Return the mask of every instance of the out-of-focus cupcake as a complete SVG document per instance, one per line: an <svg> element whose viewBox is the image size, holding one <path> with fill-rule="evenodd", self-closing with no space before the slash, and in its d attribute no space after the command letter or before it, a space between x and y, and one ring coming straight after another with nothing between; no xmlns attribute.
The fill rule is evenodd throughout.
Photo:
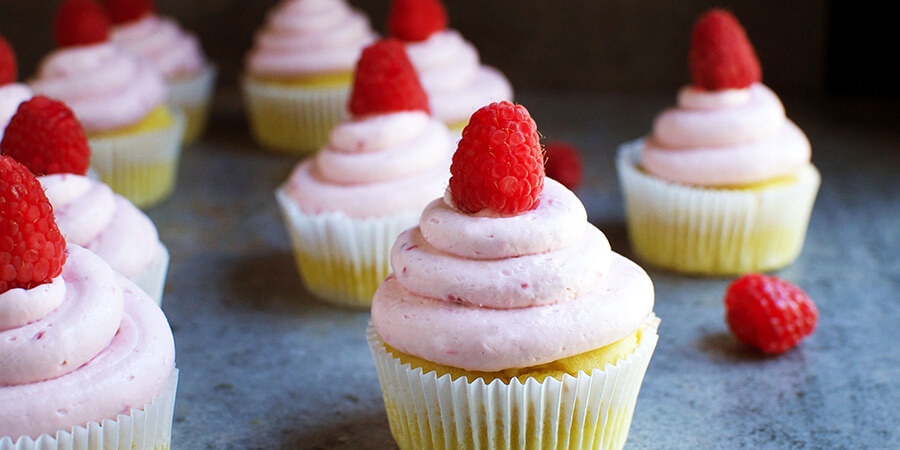
<svg viewBox="0 0 900 450"><path fill-rule="evenodd" d="M393 0L388 21L388 32L390 36L405 41L410 58L417 70L423 85L428 94L432 111L435 117L445 122L452 131L459 133L466 125L470 116L479 108L489 103L506 100L511 101L513 97L512 87L504 75L495 68L481 64L477 49L457 31L449 28L445 7L440 0Z"/></svg>
<svg viewBox="0 0 900 450"><path fill-rule="evenodd" d="M368 307L375 289L389 272L388 256L392 243L400 232L415 224L422 209L432 198L444 191L448 179L452 140L445 125L429 115L427 98L399 40L387 40L376 43L364 50L358 65L349 109L354 117L341 123L332 131L329 143L314 157L299 164L289 179L276 193L291 239L300 273L308 290L323 300L347 306Z"/></svg>
<svg viewBox="0 0 900 450"><path fill-rule="evenodd" d="M32 92L27 85L16 82L17 76L17 63L15 54L11 47L2 35L0 35L0 139L2 139L6 127L12 117L15 113L19 105L33 96Z"/></svg>
<svg viewBox="0 0 900 450"><path fill-rule="evenodd" d="M347 116L346 107L352 81L353 69L362 49L374 40L375 36L365 15L349 6L344 0L285 0L269 13L265 25L256 35L254 45L247 56L243 88L251 129L256 140L265 148L292 153L311 153L327 143L331 129Z"/></svg>
<svg viewBox="0 0 900 450"><path fill-rule="evenodd" d="M776 95L761 83L760 65L744 30L731 14L722 10L712 10L699 19L693 30L690 54L692 85L682 88L678 95L678 106L665 111L655 119L652 134L640 141L624 145L619 152L617 166L624 196L629 236L636 255L653 265L681 272L710 275L721 275L774 270L792 263L801 251L812 208L820 183L820 174L810 162L810 143L801 130L785 116L784 108Z"/></svg>
<svg viewBox="0 0 900 450"><path fill-rule="evenodd" d="M157 14L154 0L104 0L105 5L113 24L111 36L112 41L141 56L162 74L168 86L168 101L185 114L186 122L183 141L185 145L193 141L205 131L217 70L208 61L196 36L186 31L172 18Z"/></svg>
<svg viewBox="0 0 900 450"><path fill-rule="evenodd" d="M90 151L84 132L71 110L62 103L42 96L38 96L23 103L9 125L0 146L0 153L14 158L38 176L53 207L58 227L68 242L84 247L102 257L114 270L130 279L145 291L157 304L161 304L164 283L169 261L168 251L159 239L157 229L149 218L125 198L114 193L107 185L84 176L89 165Z"/></svg>
<svg viewBox="0 0 900 450"><path fill-rule="evenodd" d="M177 382L173 336L164 314L141 289L115 271L99 256L76 245L66 243L54 221L51 206L35 176L11 158L0 155L0 239L5 243L0 250L0 369L0 450L21 450L156 449L169 447Z"/></svg>
<svg viewBox="0 0 900 450"><path fill-rule="evenodd" d="M626 441L639 389L657 341L658 320L653 314L654 292L651 280L639 266L612 251L604 234L590 223L579 199L558 182L544 177L543 158L536 126L524 107L505 102L485 106L473 115L453 158L452 177L446 195L431 202L422 213L418 226L401 233L391 251L392 274L379 286L372 303L372 321L367 336L380 381L392 434L401 449L621 448Z"/></svg>
<svg viewBox="0 0 900 450"><path fill-rule="evenodd" d="M90 0L67 0L61 5L54 25L58 49L43 59L36 75L30 84L35 93L64 101L75 113L88 136L92 152L91 165L105 183L140 207L150 207L169 197L174 190L184 125L184 115L166 104L166 86L161 75L151 66L109 40L109 21L102 6Z"/></svg>

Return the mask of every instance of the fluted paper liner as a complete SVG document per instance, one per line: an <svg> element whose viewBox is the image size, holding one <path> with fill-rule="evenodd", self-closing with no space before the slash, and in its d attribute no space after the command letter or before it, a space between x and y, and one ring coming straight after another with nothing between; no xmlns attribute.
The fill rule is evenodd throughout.
<svg viewBox="0 0 900 450"><path fill-rule="evenodd" d="M481 377L470 383L463 377L452 380L449 374L438 377L434 371L424 373L421 368L412 368L386 351L384 342L370 323L367 332L367 338L379 378L392 434L401 449L566 449L621 448L626 441L640 386L658 339L657 331L659 319L653 314L642 325L643 331L639 346L626 358L587 373L581 370L576 377L566 374L560 379L549 377L540 382L531 377L523 383L516 379L504 384L499 378L486 385Z"/></svg>
<svg viewBox="0 0 900 450"><path fill-rule="evenodd" d="M421 211L412 211L372 218L356 219L339 212L316 214L306 214L281 188L275 193L289 234L300 274L308 290L321 299L339 305L367 309L378 286L390 274L390 250L401 232L418 224Z"/></svg>
<svg viewBox="0 0 900 450"><path fill-rule="evenodd" d="M132 278L131 280L146 292L157 304L161 306L164 287L170 257L167 249L160 241L157 255L151 265L139 274Z"/></svg>
<svg viewBox="0 0 900 450"><path fill-rule="evenodd" d="M94 450L98 449L109 450L168 450L170 445L178 376L178 369L173 369L167 384L159 395L141 409L135 409L126 414L119 414L116 419L108 419L58 431L55 435L43 434L36 439L26 436L14 438L8 436L0 437L0 450Z"/></svg>
<svg viewBox="0 0 900 450"><path fill-rule="evenodd" d="M217 74L216 66L207 65L196 75L167 80L168 94L168 102L180 110L185 114L186 123L182 139L183 145L188 145L201 135L205 129L208 120L210 103Z"/></svg>
<svg viewBox="0 0 900 450"><path fill-rule="evenodd" d="M633 249L641 259L657 266L682 272L712 275L740 274L751 271L767 271L779 269L793 262L801 252L810 216L821 178L814 166L807 164L798 172L796 181L783 185L775 185L752 189L717 189L687 186L666 181L640 171L638 167L644 141L639 140L621 145L617 158L617 168L624 197L627 227Z"/></svg>

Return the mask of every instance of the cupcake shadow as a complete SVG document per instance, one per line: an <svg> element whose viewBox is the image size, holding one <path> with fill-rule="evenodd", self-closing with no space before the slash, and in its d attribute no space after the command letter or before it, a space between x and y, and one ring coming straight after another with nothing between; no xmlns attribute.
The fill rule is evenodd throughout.
<svg viewBox="0 0 900 450"><path fill-rule="evenodd" d="M369 450L396 449L397 446L390 432L386 413L383 411L355 414L344 423L335 423L315 428L315 431L305 433L297 431L287 432L279 448L288 449L320 450L331 449L364 449Z"/></svg>
<svg viewBox="0 0 900 450"><path fill-rule="evenodd" d="M726 331L711 332L705 333L693 346L705 355L712 362L717 364L750 363L765 361L771 358L737 340L732 334Z"/></svg>
<svg viewBox="0 0 900 450"><path fill-rule="evenodd" d="M305 288L297 271L291 250L276 251L272 253L245 258L235 264L227 278L230 285L229 292L235 293L224 300L226 305L254 310L274 310L293 313L302 313L311 309L322 309L328 307L318 301Z"/></svg>

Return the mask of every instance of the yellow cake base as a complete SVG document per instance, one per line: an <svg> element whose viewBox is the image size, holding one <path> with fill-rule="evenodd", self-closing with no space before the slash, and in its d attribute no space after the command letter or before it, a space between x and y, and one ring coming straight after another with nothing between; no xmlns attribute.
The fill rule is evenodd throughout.
<svg viewBox="0 0 900 450"><path fill-rule="evenodd" d="M372 298L377 288L390 272L388 261L380 265L371 264L357 265L346 263L333 259L328 259L295 250L295 258L298 270L308 291L317 297L332 304L353 308L368 309L371 305Z"/></svg>
<svg viewBox="0 0 900 450"><path fill-rule="evenodd" d="M90 138L112 138L132 136L136 134L150 133L165 129L170 127L174 124L175 118L167 105L160 105L152 110L141 120L134 124L112 130L100 132L95 132L90 134Z"/></svg>
<svg viewBox="0 0 900 450"><path fill-rule="evenodd" d="M351 85L353 80L353 71L321 74L286 77L277 77L257 78L260 82L284 87L308 89L313 88L331 88Z"/></svg>

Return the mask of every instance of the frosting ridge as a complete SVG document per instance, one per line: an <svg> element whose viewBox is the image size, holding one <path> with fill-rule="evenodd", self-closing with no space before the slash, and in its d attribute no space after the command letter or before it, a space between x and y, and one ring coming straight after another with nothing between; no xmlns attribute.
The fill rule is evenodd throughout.
<svg viewBox="0 0 900 450"><path fill-rule="evenodd" d="M172 18L159 16L154 14L149 14L140 19L115 26L111 33L111 39L125 48L136 53L152 64L165 78L170 79L180 76L198 73L203 67L206 61L197 37L193 34L185 31Z"/></svg>

